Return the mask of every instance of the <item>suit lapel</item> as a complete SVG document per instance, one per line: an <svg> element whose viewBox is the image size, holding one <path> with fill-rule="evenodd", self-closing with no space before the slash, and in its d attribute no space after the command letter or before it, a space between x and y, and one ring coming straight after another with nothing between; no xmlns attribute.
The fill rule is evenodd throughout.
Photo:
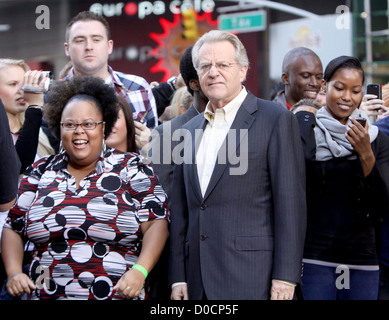
<svg viewBox="0 0 389 320"><path fill-rule="evenodd" d="M219 151L215 166L206 191L204 196L204 200L206 199L215 187L226 169L226 168L230 166L229 159L231 159L231 153L236 155L241 141L242 141L255 120L255 117L251 114L258 109L256 97L249 92L246 98L239 109L228 133ZM236 144L228 143L228 139L235 139ZM230 147L237 146L233 149L229 148Z"/></svg>
<svg viewBox="0 0 389 320"><path fill-rule="evenodd" d="M201 188L200 186L197 167L196 158L196 153L198 149L207 121L204 116L200 116L195 121L192 126L188 127L191 137L190 135L191 147L191 161L189 167L189 175L194 178L190 180L193 189L196 196L201 203L202 199Z"/></svg>

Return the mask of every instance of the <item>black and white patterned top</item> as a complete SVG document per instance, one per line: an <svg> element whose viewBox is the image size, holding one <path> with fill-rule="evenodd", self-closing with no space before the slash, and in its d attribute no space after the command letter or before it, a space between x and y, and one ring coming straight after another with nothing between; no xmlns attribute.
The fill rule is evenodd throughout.
<svg viewBox="0 0 389 320"><path fill-rule="evenodd" d="M38 288L31 294L31 299L115 299L120 297L112 288L123 274L136 262L140 252L142 236L140 226L142 222L158 219L168 219L169 215L166 203L166 195L151 167L143 163L139 155L132 153L124 153L108 148L102 154L94 170L81 181L77 191L75 178L67 171L67 156L65 152L40 159L28 168L21 182L16 205L10 210L5 226L14 230L36 245L29 271L30 276ZM147 290L143 289L138 299L147 299Z"/></svg>

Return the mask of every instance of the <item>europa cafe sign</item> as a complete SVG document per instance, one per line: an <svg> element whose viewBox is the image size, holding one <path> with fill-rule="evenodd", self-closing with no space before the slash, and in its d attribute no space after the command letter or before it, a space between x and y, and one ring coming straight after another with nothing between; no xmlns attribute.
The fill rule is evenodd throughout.
<svg viewBox="0 0 389 320"><path fill-rule="evenodd" d="M192 8L197 12L213 12L216 3L212 0L174 0L169 2L161 1L147 1L135 2L103 3L93 3L88 10L95 12L96 14L103 15L107 17L122 16L122 15L135 16L137 15L139 19L143 19L148 16L153 15L162 15L169 11L174 14L179 14L188 9Z"/></svg>
<svg viewBox="0 0 389 320"><path fill-rule="evenodd" d="M143 23L158 23L164 32L158 32L161 28L156 28L157 32L154 31L144 31L151 41L150 46L140 49L143 53L142 63L150 59L155 59L156 63L147 69L151 76L156 73L162 75L159 81L165 81L173 75L179 74L179 66L180 58L186 48L194 44L197 39L205 33L213 29L217 29L217 19L214 20L212 16L216 3L212 0L174 0L172 1L154 1L107 3L93 3L88 10L112 19L124 17L137 17L141 20L136 24ZM136 44L129 41L128 46L124 51L130 48L133 50ZM138 63L135 67L139 67Z"/></svg>

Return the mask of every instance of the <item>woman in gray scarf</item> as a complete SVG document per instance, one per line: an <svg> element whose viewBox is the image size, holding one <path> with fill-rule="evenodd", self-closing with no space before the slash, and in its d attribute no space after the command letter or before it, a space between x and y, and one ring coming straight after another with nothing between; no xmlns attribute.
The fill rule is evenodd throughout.
<svg viewBox="0 0 389 320"><path fill-rule="evenodd" d="M355 57L341 56L330 61L325 71L323 85L326 91L326 106L318 110L308 107L298 107L294 111L299 121L302 138L305 150L307 178L307 197L308 221L304 256L303 279L303 291L305 299L324 300L377 300L379 284L379 269L375 230L378 222L388 210L389 154L389 138L368 122L362 126L356 119L360 117L368 118L359 108L363 95L364 72L360 63Z"/></svg>

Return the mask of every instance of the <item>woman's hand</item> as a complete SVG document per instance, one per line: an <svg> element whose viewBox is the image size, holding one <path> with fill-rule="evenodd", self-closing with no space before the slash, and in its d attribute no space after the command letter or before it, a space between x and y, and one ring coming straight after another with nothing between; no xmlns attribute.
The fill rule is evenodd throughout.
<svg viewBox="0 0 389 320"><path fill-rule="evenodd" d="M349 124L349 129L346 136L347 139L351 144L356 152L361 156L362 156L366 153L371 151L372 149L371 150L370 138L368 130L368 123L366 123L364 128L358 121L351 117L350 118L352 124Z"/></svg>
<svg viewBox="0 0 389 320"><path fill-rule="evenodd" d="M144 124L140 122L136 121L134 121L135 131L135 139L136 145L139 150L141 150L141 153L143 156L147 156L149 139L151 132L149 128Z"/></svg>
<svg viewBox="0 0 389 320"><path fill-rule="evenodd" d="M8 279L6 285L7 291L13 296L19 296L25 293L31 293L31 290L35 290L36 288L35 284L33 282L26 274L22 272L18 272L8 277Z"/></svg>
<svg viewBox="0 0 389 320"><path fill-rule="evenodd" d="M143 236L142 248L136 264L142 266L148 272L150 272L158 260L161 254L168 236L168 231L167 220L155 220L140 223ZM147 275L137 269L132 268L124 274L119 280L113 289L119 293L121 297L128 299L138 297L144 286L144 282Z"/></svg>
<svg viewBox="0 0 389 320"><path fill-rule="evenodd" d="M24 98L29 105L36 105L43 106L44 102L45 83L48 77L47 75L41 78L43 72L35 70L33 71L27 71L24 76L24 79L22 89L24 92Z"/></svg>
<svg viewBox="0 0 389 320"><path fill-rule="evenodd" d="M384 105L384 101L380 99L377 99L377 95L367 94L365 96L364 94L360 107L360 109L366 112L368 116L376 116L378 119L386 116L389 115L389 108L388 108Z"/></svg>
<svg viewBox="0 0 389 320"><path fill-rule="evenodd" d="M351 124L349 124L349 129L346 134L346 138L351 144L354 149L358 154L361 161L363 171L365 177L370 173L373 167L375 162L375 158L371 147L370 136L368 130L369 125L366 121L365 127L364 127L354 119L350 116Z"/></svg>
<svg viewBox="0 0 389 320"><path fill-rule="evenodd" d="M144 285L145 277L139 270L134 269L130 269L121 277L113 289L119 293L121 297L128 299L135 298L133 297L138 297L142 290Z"/></svg>

